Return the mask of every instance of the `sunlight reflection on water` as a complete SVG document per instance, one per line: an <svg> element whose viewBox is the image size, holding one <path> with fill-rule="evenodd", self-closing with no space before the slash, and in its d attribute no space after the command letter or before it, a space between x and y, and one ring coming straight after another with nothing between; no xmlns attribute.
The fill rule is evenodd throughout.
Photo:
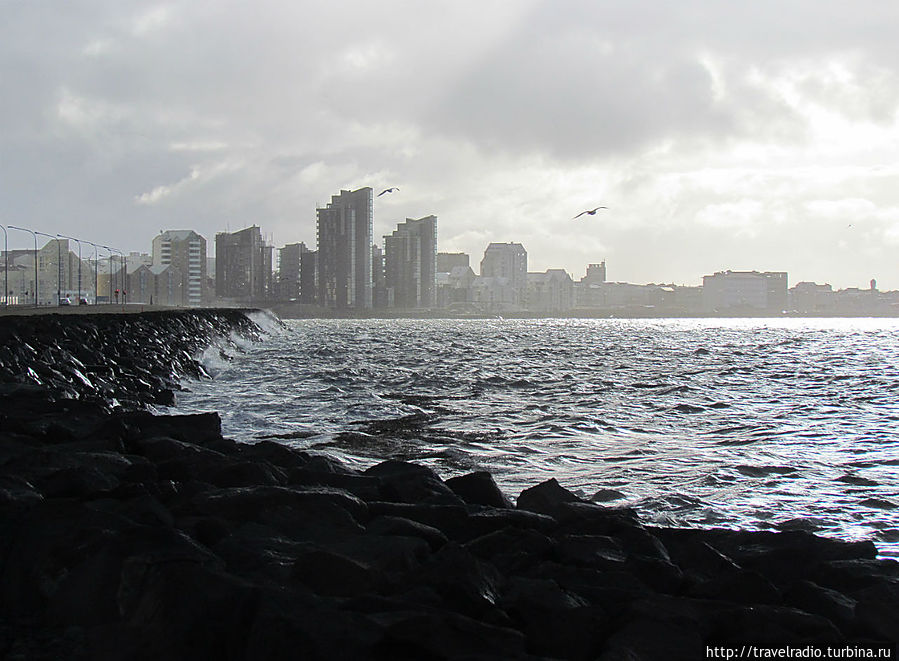
<svg viewBox="0 0 899 661"><path fill-rule="evenodd" d="M177 400L180 411L218 410L227 436L250 442L263 435L304 432L312 436L291 444L337 456L360 468L389 457L431 464L445 477L477 469L490 470L510 495L551 476L589 498L601 489L616 489L624 495L611 503L633 505L648 519L680 524L770 527L803 518L809 530L850 539L873 538L884 554L899 555L896 509L899 505L896 422L899 418L899 321L890 319L676 319L668 320L308 320L287 322L287 329L225 363L215 362L215 380L189 383ZM378 424L417 414L408 424Z"/></svg>

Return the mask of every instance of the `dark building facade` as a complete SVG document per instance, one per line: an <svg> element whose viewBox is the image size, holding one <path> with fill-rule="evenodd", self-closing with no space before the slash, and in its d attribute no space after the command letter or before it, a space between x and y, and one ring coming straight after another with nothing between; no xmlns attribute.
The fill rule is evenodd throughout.
<svg viewBox="0 0 899 661"><path fill-rule="evenodd" d="M436 235L437 217L433 215L418 219L408 219L403 223L399 224L393 234L385 237L384 261L385 267L385 282L388 293L388 300L392 300L393 306L399 308L426 308L436 306Z"/></svg>
<svg viewBox="0 0 899 661"><path fill-rule="evenodd" d="M371 187L365 187L354 191L342 190L339 195L334 196L326 207L317 209L318 272L318 304L328 308L345 309L349 308L360 309L371 308L373 303L372 276L372 248L373 196Z"/></svg>
<svg viewBox="0 0 899 661"><path fill-rule="evenodd" d="M388 306L388 301L384 263L384 256L383 251L380 246L373 245L372 250L372 270L373 292L373 307L378 308L384 308Z"/></svg>
<svg viewBox="0 0 899 661"><path fill-rule="evenodd" d="M316 296L316 264L317 252L308 249L304 242L288 244L279 249L278 288L278 297L284 300L291 300L303 303L314 303Z"/></svg>
<svg viewBox="0 0 899 661"><path fill-rule="evenodd" d="M273 251L272 246L265 245L259 226L254 226L232 233L217 233L216 238L216 294L220 298L242 301L258 301L268 299L273 291L272 262Z"/></svg>

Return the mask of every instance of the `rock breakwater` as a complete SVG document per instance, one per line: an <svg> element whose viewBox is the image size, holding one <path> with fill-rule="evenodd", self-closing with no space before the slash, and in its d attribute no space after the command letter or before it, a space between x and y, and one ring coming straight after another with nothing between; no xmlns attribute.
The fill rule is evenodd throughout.
<svg viewBox="0 0 899 661"><path fill-rule="evenodd" d="M50 317L34 319L32 328L0 318L0 656L14 659L441 659L445 658L704 659L708 646L895 646L899 629L899 562L878 559L873 543L835 541L799 531L780 533L656 528L642 524L632 511L589 503L550 480L521 492L514 504L483 471L445 480L426 466L387 460L364 471L272 441L244 445L222 437L218 414L154 415L140 408L166 399L177 386L173 373L202 374L194 356L213 335L255 331L245 318L199 314L195 319L147 318L110 331L110 337L139 342L113 356L78 352L98 341L105 319L78 319L65 334Z"/></svg>

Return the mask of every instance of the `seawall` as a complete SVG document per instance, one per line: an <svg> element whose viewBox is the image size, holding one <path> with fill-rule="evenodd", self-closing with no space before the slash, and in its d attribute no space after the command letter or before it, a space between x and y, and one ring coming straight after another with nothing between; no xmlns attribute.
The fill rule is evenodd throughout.
<svg viewBox="0 0 899 661"><path fill-rule="evenodd" d="M445 480L427 467L387 460L362 472L272 440L246 445L222 437L218 414L152 415L148 404L170 402L180 375L203 378L196 356L213 340L237 333L265 341L258 328L239 310L200 310L127 315L0 317L0 657L15 659L545 659L706 659L709 648L828 646L895 650L899 628L899 562L878 559L873 543L835 541L799 531L783 533L655 528L642 524L632 511L584 501L551 479L522 492L513 503L483 471Z"/></svg>

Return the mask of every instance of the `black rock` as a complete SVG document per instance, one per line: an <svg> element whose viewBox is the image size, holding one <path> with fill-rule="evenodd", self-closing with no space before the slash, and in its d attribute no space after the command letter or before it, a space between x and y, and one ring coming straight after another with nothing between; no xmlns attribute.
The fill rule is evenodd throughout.
<svg viewBox="0 0 899 661"><path fill-rule="evenodd" d="M480 505L501 508L511 508L512 504L508 497L502 493L490 473L483 471L480 471L453 478L446 481L446 485L465 502L471 505Z"/></svg>
<svg viewBox="0 0 899 661"><path fill-rule="evenodd" d="M559 509L561 504L575 502L587 502L561 486L554 477L535 486L522 491L517 500L518 508L550 516L554 516Z"/></svg>

